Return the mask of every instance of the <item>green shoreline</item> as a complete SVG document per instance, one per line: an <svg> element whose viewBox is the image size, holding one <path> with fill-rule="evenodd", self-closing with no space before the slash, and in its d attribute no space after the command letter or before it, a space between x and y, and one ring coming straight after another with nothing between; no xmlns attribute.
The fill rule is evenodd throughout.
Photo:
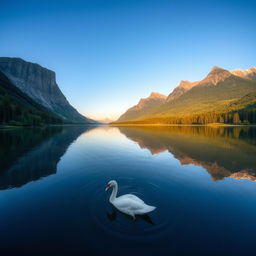
<svg viewBox="0 0 256 256"><path fill-rule="evenodd" d="M256 127L256 124L222 124L215 123L209 124L131 124L124 124L112 123L107 125L112 126L193 126L198 127L198 126L215 127Z"/></svg>

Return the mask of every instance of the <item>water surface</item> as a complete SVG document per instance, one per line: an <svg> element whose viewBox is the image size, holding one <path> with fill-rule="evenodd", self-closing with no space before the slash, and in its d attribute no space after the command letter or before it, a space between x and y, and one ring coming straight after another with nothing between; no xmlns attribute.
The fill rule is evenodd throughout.
<svg viewBox="0 0 256 256"><path fill-rule="evenodd" d="M256 128L223 127L219 128L201 127L141 127L73 126L67 127L29 128L0 131L0 247L4 255L52 255L214 255L255 255L256 229ZM145 216L139 217L135 220L115 210L108 202L110 192L104 192L105 184L112 179L116 179L119 184L119 194L133 193L149 204L156 206L156 210Z"/></svg>

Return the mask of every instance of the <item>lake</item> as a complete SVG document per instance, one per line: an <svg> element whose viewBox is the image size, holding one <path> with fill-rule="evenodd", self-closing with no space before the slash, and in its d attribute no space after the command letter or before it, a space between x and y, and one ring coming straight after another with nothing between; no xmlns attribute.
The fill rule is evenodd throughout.
<svg viewBox="0 0 256 256"><path fill-rule="evenodd" d="M24 128L9 130L0 130L0 239L1 255L159 255L255 255L256 233L256 128L250 127L149 127L65 126L39 128ZM105 185L112 179L118 180L119 188L118 194L134 193L150 205L157 206L156 210L144 216L138 216L135 220L114 209L108 201L111 191L105 192Z"/></svg>

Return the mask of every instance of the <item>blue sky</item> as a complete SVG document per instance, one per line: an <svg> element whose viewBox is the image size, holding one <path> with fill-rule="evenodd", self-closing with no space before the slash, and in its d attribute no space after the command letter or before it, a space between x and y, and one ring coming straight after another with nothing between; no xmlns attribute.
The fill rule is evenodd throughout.
<svg viewBox="0 0 256 256"><path fill-rule="evenodd" d="M193 81L201 79L208 73L212 66L216 65L231 70L236 68L245 69L256 65L256 29L256 1L163 1L159 0L101 1L96 0L82 1L39 1L0 0L0 56L7 56L20 57L28 61L35 62L56 72L58 85L71 103L83 114L93 118L116 118L129 107L137 103L141 97L147 97L153 90L168 95L180 80L189 80Z"/></svg>

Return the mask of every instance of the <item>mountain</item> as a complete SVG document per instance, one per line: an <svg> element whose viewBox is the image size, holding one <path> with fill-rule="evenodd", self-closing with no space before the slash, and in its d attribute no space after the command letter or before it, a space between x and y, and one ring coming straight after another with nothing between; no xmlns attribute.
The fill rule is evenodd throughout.
<svg viewBox="0 0 256 256"><path fill-rule="evenodd" d="M9 124L35 125L44 124L62 123L63 121L61 118L51 112L43 106L36 102L14 85L12 83L0 70L0 123Z"/></svg>
<svg viewBox="0 0 256 256"><path fill-rule="evenodd" d="M216 111L217 112L222 112L234 102L238 100L245 95L256 91L256 82L241 78L236 76L232 74L226 70L220 68L214 67L205 79L201 80L197 85L185 93L175 100L168 102L164 103L157 111L156 115L158 114L166 116L167 115L176 115L178 114L183 115Z"/></svg>
<svg viewBox="0 0 256 256"><path fill-rule="evenodd" d="M215 85L226 78L230 75L228 71L220 68L216 66L214 66L211 71L206 78L201 81L191 82L190 82L186 80L182 80L178 86L174 89L172 93L168 96L167 101L168 102L176 99L194 87L198 85L204 86L211 85Z"/></svg>
<svg viewBox="0 0 256 256"><path fill-rule="evenodd" d="M166 98L166 96L159 93L153 92L152 92L149 97L140 99L139 103L126 111L123 115L121 115L117 121L133 120L141 117L146 114L151 113L151 110L160 105L160 104L165 102Z"/></svg>
<svg viewBox="0 0 256 256"><path fill-rule="evenodd" d="M34 100L48 109L48 110L62 118L65 122L72 123L89 123L93 122L93 121L83 116L73 107L69 103L59 88L56 82L56 76L54 72L48 69L44 68L37 64L28 62L18 58L0 57L0 70L9 78L11 82L23 92L30 96Z"/></svg>
<svg viewBox="0 0 256 256"><path fill-rule="evenodd" d="M215 123L219 122L232 123L239 123L242 121L246 123L251 122L256 123L256 110L255 105L256 101L255 97L256 87L256 81L254 80L235 75L233 73L218 67L213 67L212 69L204 79L193 83L185 81L181 82L179 86L175 88L165 101L154 105L148 112L146 108L141 115L133 116L124 115L116 122L143 123L168 123L180 124L203 123ZM250 72L250 77L252 77L252 72Z"/></svg>

